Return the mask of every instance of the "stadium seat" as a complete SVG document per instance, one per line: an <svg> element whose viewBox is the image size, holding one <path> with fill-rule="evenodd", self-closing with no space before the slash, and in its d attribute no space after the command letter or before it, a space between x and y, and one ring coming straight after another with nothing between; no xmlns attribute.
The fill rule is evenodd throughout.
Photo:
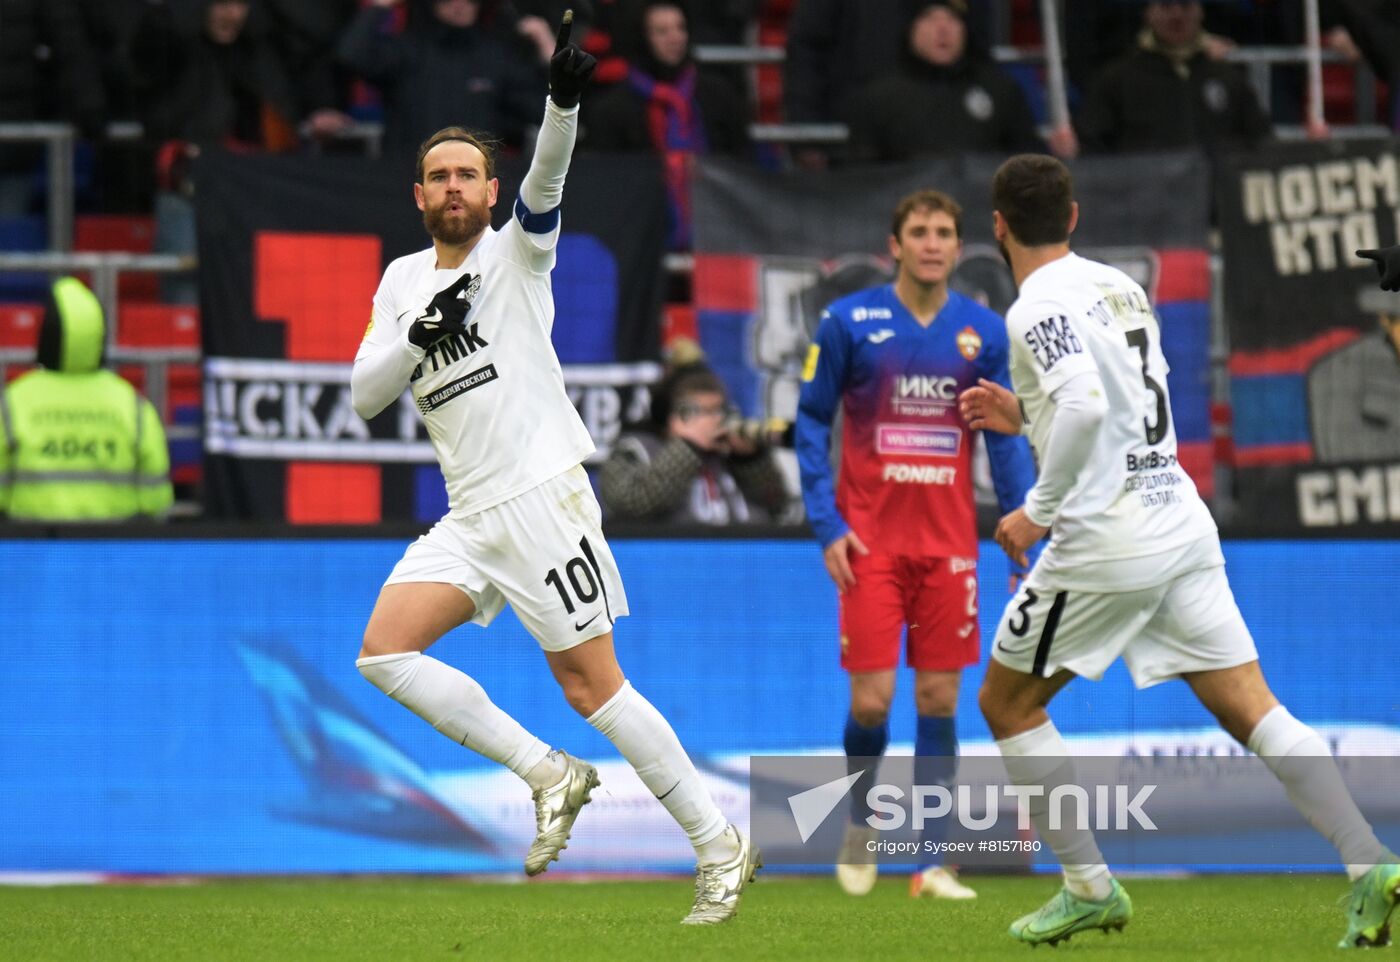
<svg viewBox="0 0 1400 962"><path fill-rule="evenodd" d="M0 351L13 350L34 351L37 346L38 329L42 319L42 308L40 304L26 303L17 304L0 304Z"/></svg>
<svg viewBox="0 0 1400 962"><path fill-rule="evenodd" d="M120 305L115 343L126 348L198 349L200 345L200 321L198 308L187 305L170 305L155 303L132 303Z"/></svg>
<svg viewBox="0 0 1400 962"><path fill-rule="evenodd" d="M75 250L89 252L121 252L147 254L154 250L155 226L153 216L119 215L82 215L75 218L74 239ZM157 300L159 296L159 279L157 275L145 272L129 272L120 274L118 284L119 296L124 300Z"/></svg>

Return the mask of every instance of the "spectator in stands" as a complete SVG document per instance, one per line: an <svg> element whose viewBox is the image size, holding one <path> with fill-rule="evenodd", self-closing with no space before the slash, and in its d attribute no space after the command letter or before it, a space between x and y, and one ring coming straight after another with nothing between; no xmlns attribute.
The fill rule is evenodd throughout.
<svg viewBox="0 0 1400 962"><path fill-rule="evenodd" d="M1241 69L1211 58L1211 40L1202 27L1203 12L1200 0L1150 0L1144 10L1144 26L1133 48L1105 68L1097 77L1074 122L1080 143L1088 151L1126 152L1201 147L1211 154L1223 149L1254 147L1270 136L1271 124Z"/></svg>
<svg viewBox="0 0 1400 962"><path fill-rule="evenodd" d="M3 0L0 4L0 123L59 121L76 122L84 134L93 136L102 128L105 100L97 60L89 44L78 0ZM0 146L0 217L28 214L32 205L35 176L43 157L43 147L6 143Z"/></svg>
<svg viewBox="0 0 1400 962"><path fill-rule="evenodd" d="M1315 461L1322 463L1400 459L1400 293L1374 289L1368 285L1358 293L1358 308L1377 317L1379 330L1362 336L1318 360L1308 373L1308 390Z"/></svg>
<svg viewBox="0 0 1400 962"><path fill-rule="evenodd" d="M404 0L369 0L341 39L339 53L342 61L381 89L385 100L385 149L391 152L410 153L435 130L455 125L491 132L509 145L520 145L527 129L538 122L540 107L546 93L546 76L538 63L521 55L517 38L497 24L494 0L431 0L426 17L410 6L405 29L398 33L387 32L394 8Z"/></svg>
<svg viewBox="0 0 1400 962"><path fill-rule="evenodd" d="M906 3L893 0L798 0L788 28L783 90L785 119L791 123L831 122L837 119L837 105L843 98L877 78L897 69L907 34L910 12ZM992 4L981 2L968 9L968 15L978 18L971 25L972 43L985 45Z"/></svg>
<svg viewBox="0 0 1400 962"><path fill-rule="evenodd" d="M251 0L202 0L193 8L194 22L167 0L150 0L132 40L132 59L146 137L157 149L156 250L163 253L194 253L194 222L187 159L203 147L218 146L236 150L286 151L298 146L297 122L301 118L299 94L268 35L253 24ZM171 275L162 280L163 297L171 303L191 303L198 299L192 276ZM349 123L349 118L328 106L310 114L305 121L315 134L329 134Z"/></svg>
<svg viewBox="0 0 1400 962"><path fill-rule="evenodd" d="M628 64L626 78L590 105L584 132L584 146L599 151L656 151L664 160L672 214L671 247L681 250L690 246L690 173L696 153L741 154L748 145L746 104L736 91L724 80L698 69L692 57L685 14L678 0L649 0L640 28L646 34L642 52Z"/></svg>
<svg viewBox="0 0 1400 962"><path fill-rule="evenodd" d="M1100 0L1064 0L1064 21L1068 28L1062 32L1068 80L1082 93L1089 91L1096 74L1133 42L1142 29L1142 4L1137 2L1104 2ZM1296 39L1285 40L1278 30L1277 4L1265 4L1263 10L1256 4L1212 3L1204 11L1204 43L1207 54L1213 59L1222 60L1239 42L1296 43ZM1241 8L1247 6L1254 8L1247 12Z"/></svg>
<svg viewBox="0 0 1400 962"><path fill-rule="evenodd" d="M683 12L692 44L699 45L737 46L751 42L751 34L761 0L677 0ZM609 54L629 62L634 62L647 54L647 44L642 22L647 15L650 0L598 0L598 25L610 38ZM709 72L728 81L736 90L747 93L748 73L742 65L710 65ZM599 69L607 69L606 60Z"/></svg>
<svg viewBox="0 0 1400 962"><path fill-rule="evenodd" d="M764 438L740 429L730 415L724 383L701 361L675 367L658 388L653 403L653 430L625 433L616 443L600 474L600 498L611 519L724 525L778 520L790 500L783 477Z"/></svg>
<svg viewBox="0 0 1400 962"><path fill-rule="evenodd" d="M237 149L288 150L298 143L296 124L302 117L298 92L268 34L250 24L251 0L201 0L196 24L182 23L181 14L166 0L151 0L136 29L132 44L132 59L147 139L159 144L174 140L202 146L223 145ZM305 118L315 132L331 132L349 122L347 117L326 105Z"/></svg>
<svg viewBox="0 0 1400 962"><path fill-rule="evenodd" d="M839 103L836 113L850 127L850 156L857 161L901 161L920 156L969 151L1015 153L1039 151L1046 146L1037 134L1034 119L1021 87L979 49L968 47L967 0L927 0L904 4L912 16L907 26L907 44L899 57L900 71L874 80Z"/></svg>
<svg viewBox="0 0 1400 962"><path fill-rule="evenodd" d="M1357 54L1364 57L1378 78L1387 84L1390 92L1390 112L1388 121L1393 130L1400 131L1400 0L1332 0L1332 10L1339 26L1328 37L1329 46L1355 59ZM1371 118L1358 118L1359 122L1369 122Z"/></svg>
<svg viewBox="0 0 1400 962"><path fill-rule="evenodd" d="M168 452L161 420L153 406L126 381L101 367L104 343L103 311L96 297L75 278L62 278L52 285L39 337L37 362L42 368L22 375L0 393L0 510L16 521L107 521L165 514L173 502Z"/></svg>
<svg viewBox="0 0 1400 962"><path fill-rule="evenodd" d="M296 81L295 92L299 116L312 118L313 124L319 119L324 123L326 119L322 111L339 108L348 103L348 72L337 63L335 54L339 40L360 6L358 0L261 0L268 35L285 69Z"/></svg>

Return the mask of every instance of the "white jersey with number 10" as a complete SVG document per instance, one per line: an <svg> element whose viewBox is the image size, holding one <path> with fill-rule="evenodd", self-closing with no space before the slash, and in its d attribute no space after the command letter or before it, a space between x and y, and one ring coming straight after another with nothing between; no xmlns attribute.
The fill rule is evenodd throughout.
<svg viewBox="0 0 1400 962"><path fill-rule="evenodd" d="M1042 456L1050 433L1055 391L1075 380L1068 391L1102 389L1108 406L1091 455L1062 504L1053 525L1050 545L1037 567L1037 575L1068 587L1092 574L1091 590L1126 590L1142 580L1144 565L1125 565L1117 576L1113 562L1162 554L1215 532L1215 524L1191 479L1179 463L1158 323L1144 290L1122 271L1072 254L1036 269L1023 283L1018 300L1007 313L1011 380L1027 414L1031 443Z"/></svg>

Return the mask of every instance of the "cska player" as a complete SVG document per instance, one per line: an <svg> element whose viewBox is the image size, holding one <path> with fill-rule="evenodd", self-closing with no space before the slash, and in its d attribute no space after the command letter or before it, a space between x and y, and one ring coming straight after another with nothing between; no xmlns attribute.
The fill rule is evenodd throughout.
<svg viewBox="0 0 1400 962"><path fill-rule="evenodd" d="M839 594L841 665L849 673L851 695L843 742L851 772L885 751L901 637L907 632L907 663L916 671L916 774L920 784L949 784L954 776L957 742L954 720L961 670L979 660L976 562L977 540L971 458L975 435L959 414L956 398L981 378L1009 384L1007 335L1001 317L949 288L948 281L961 253L961 207L947 194L926 189L904 198L895 209L888 246L898 268L895 283L861 291L834 302L824 312L804 369L796 435L804 502ZM865 848L874 835L864 797L874 771L857 783L836 876L846 892L856 895L868 893L878 873ZM1032 454L1022 438L987 434L996 494L1003 510L1018 508L1036 477ZM956 899L976 897L950 870L930 861L912 879L911 894ZM833 484L829 440L838 406L844 415L839 477ZM925 832L924 842L942 841L936 829Z"/></svg>

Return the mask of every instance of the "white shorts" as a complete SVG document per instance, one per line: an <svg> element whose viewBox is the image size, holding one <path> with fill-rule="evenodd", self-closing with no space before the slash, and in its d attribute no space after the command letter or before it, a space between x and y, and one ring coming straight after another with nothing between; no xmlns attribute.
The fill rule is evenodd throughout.
<svg viewBox="0 0 1400 962"><path fill-rule="evenodd" d="M614 621L629 611L617 565L601 531L601 511L584 470L580 465L516 497L464 518L443 517L429 532L411 544L384 584L435 582L455 585L472 599L476 609L472 622L486 627L509 602L526 629L546 651L563 651L612 630Z"/></svg>
<svg viewBox="0 0 1400 962"><path fill-rule="evenodd" d="M1036 585L1034 572L1008 603L997 630L991 657L1015 671L1047 678L1064 669L1096 681L1120 655L1139 689L1177 678L1184 673L1229 668L1258 659L1256 647L1231 592L1215 534L1159 559L1171 576L1163 583L1140 589L1108 593L1059 590Z"/></svg>

